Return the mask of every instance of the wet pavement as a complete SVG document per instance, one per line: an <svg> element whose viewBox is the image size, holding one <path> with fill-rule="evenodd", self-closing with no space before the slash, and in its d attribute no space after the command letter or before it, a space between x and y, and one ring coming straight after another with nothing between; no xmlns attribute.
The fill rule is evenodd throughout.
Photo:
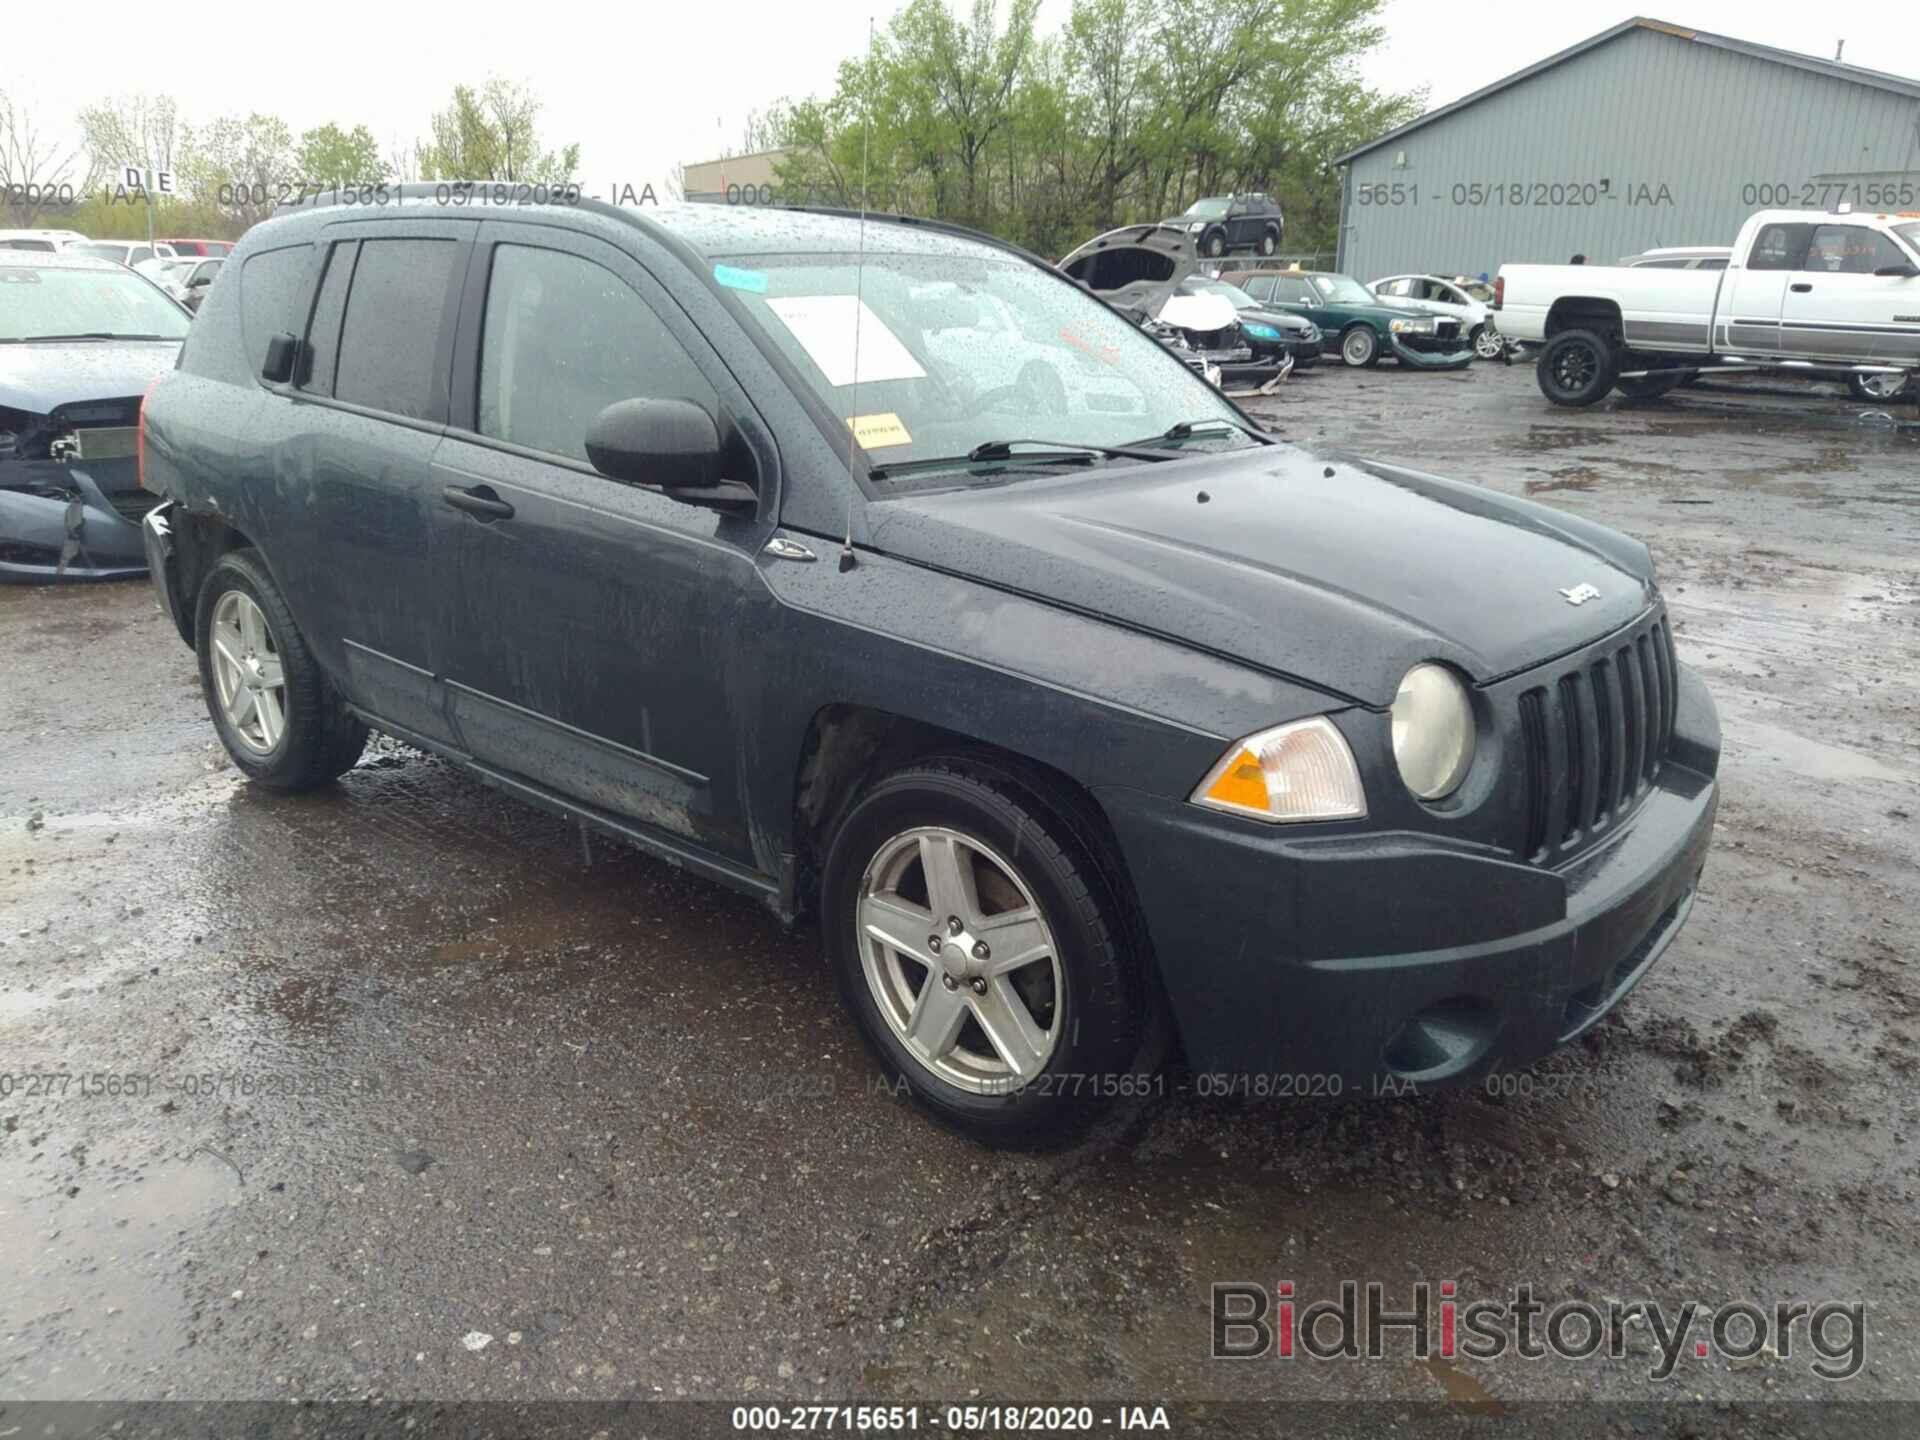
<svg viewBox="0 0 1920 1440"><path fill-rule="evenodd" d="M1454 374L1309 372L1257 407L1285 433L1521 492L1640 535L1655 551L1683 657L1708 679L1727 731L1719 834L1691 920L1667 956L1609 1023L1505 1093L1229 1102L1170 1089L1064 1154L999 1156L936 1129L877 1086L809 932L785 934L754 903L572 830L400 747L379 744L337 788L298 798L247 788L224 762L200 700L193 662L140 585L0 590L0 1072L0 1397L1202 1400L1270 1397L1431 1401L1477 1414L1540 1398L1827 1398L1807 1350L1745 1362L1686 1354L1661 1382L1643 1329L1628 1335L1626 1360L1422 1360L1210 1362L1210 1283L1291 1281L1304 1301L1377 1280L1403 1305L1415 1281L1455 1282L1462 1302L1530 1285L1543 1298L1863 1302L1863 1361L1846 1398L1920 1398L1916 1133L1920 1086L1920 439L1829 398L1691 388L1655 404L1552 410L1522 365Z"/></svg>

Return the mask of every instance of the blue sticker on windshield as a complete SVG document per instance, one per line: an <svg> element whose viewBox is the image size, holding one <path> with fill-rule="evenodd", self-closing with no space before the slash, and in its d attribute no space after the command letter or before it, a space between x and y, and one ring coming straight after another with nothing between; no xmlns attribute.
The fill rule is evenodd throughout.
<svg viewBox="0 0 1920 1440"><path fill-rule="evenodd" d="M716 264L713 269L714 278L720 285L739 290L764 294L767 289L767 276L761 272Z"/></svg>

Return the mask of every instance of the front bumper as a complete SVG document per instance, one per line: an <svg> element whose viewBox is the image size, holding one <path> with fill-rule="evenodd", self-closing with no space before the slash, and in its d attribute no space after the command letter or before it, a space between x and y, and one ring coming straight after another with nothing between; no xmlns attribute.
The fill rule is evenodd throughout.
<svg viewBox="0 0 1920 1440"><path fill-rule="evenodd" d="M118 509L111 496L118 494L127 503L124 480L115 461L104 462L100 478L80 464L43 459L11 462L0 468L0 583L37 584L136 577L146 572L145 554L136 517Z"/></svg>
<svg viewBox="0 0 1920 1440"><path fill-rule="evenodd" d="M1291 838L1284 830L1210 813L1183 802L1120 787L1098 791L1129 864L1186 1054L1195 1071L1223 1080L1283 1076L1326 1093L1351 1093L1384 1083L1448 1084L1531 1063L1594 1025L1635 986L1671 942L1688 914L1707 852L1717 805L1718 718L1703 686L1683 666L1673 751L1640 807L1611 836L1558 869L1525 864L1481 846L1409 831Z"/></svg>
<svg viewBox="0 0 1920 1440"><path fill-rule="evenodd" d="M1475 351L1471 340L1464 337L1452 343L1430 340L1421 341L1419 349L1398 336L1389 336L1391 351L1401 363L1423 369L1461 369L1471 364L1475 358Z"/></svg>

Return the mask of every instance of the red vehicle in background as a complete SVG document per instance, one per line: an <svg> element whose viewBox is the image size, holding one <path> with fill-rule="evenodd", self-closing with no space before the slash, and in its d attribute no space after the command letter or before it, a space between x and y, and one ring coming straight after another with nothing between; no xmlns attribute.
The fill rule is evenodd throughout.
<svg viewBox="0 0 1920 1440"><path fill-rule="evenodd" d="M232 252L235 242L215 239L167 239L162 242L173 247L175 254L181 257L193 256L224 257Z"/></svg>

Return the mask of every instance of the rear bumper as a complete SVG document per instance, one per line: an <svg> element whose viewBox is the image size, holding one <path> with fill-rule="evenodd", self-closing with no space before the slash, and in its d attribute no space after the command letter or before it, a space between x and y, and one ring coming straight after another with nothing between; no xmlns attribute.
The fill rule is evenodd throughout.
<svg viewBox="0 0 1920 1440"><path fill-rule="evenodd" d="M141 534L148 572L159 606L190 648L194 642L192 630L193 618L181 592L179 581L179 569L173 535L173 501L162 501L142 519Z"/></svg>
<svg viewBox="0 0 1920 1440"><path fill-rule="evenodd" d="M1686 685L1672 754L1639 809L1607 840L1555 871L1437 836L1404 832L1300 837L1124 788L1099 792L1128 861L1186 1053L1196 1071L1218 1078L1283 1076L1350 1093L1381 1082L1456 1083L1532 1062L1594 1025L1635 986L1674 939L1690 910L1711 837L1717 804L1718 720L1702 686L1683 670Z"/></svg>

